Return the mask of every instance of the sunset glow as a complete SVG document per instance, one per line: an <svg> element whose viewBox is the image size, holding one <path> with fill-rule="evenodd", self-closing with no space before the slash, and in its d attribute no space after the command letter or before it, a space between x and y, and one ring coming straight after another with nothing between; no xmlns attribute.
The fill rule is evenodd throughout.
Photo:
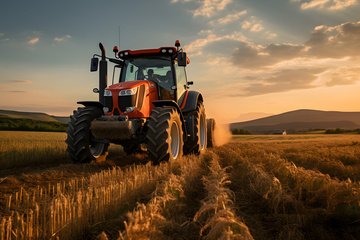
<svg viewBox="0 0 360 240"><path fill-rule="evenodd" d="M111 49L119 43L119 25L120 29L120 49L140 49L174 45L175 40L180 40L191 61L187 71L188 79L195 82L192 88L203 93L208 115L216 116L222 122L240 121L298 109L313 109L331 111L360 111L360 5L358 0L291 0L281 1L251 0L189 0L123 1L102 2L90 0L82 3L65 0L53 2L19 0L3 3L0 9L0 109L43 112L53 115L69 116L77 106L76 102L83 100L97 100L97 96L91 90L98 86L98 74L89 72L90 59L94 53L99 53L98 43L103 42L109 56L113 56ZM110 83L112 75L112 65L108 68Z"/></svg>

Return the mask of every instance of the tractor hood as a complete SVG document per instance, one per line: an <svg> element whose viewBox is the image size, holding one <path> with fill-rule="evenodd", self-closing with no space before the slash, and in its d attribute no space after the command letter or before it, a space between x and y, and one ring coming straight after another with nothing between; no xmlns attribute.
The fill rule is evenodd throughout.
<svg viewBox="0 0 360 240"><path fill-rule="evenodd" d="M145 84L147 88L157 87L155 83L151 81L142 80L138 80L136 81L123 82L112 85L106 88L106 90L109 90L114 93L119 93L121 90L132 89L144 84Z"/></svg>
<svg viewBox="0 0 360 240"><path fill-rule="evenodd" d="M138 80L132 81L118 83L110 86L105 89L104 94L104 106L106 110L103 112L107 115L126 115L130 118L146 118L150 116L150 112L156 106L153 106L152 102L158 100L158 93L157 86L154 82L150 81L142 80Z"/></svg>

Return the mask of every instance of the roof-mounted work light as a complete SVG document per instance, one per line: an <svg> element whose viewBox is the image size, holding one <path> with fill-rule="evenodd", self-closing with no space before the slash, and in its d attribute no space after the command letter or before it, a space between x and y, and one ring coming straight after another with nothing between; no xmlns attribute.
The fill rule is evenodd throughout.
<svg viewBox="0 0 360 240"><path fill-rule="evenodd" d="M179 40L176 40L175 45L177 48L177 50L178 52L181 45Z"/></svg>

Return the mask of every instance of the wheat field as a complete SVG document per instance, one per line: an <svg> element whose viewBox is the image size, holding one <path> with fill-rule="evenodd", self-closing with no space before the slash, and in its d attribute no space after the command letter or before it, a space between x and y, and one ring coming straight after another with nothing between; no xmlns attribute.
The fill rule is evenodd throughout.
<svg viewBox="0 0 360 240"><path fill-rule="evenodd" d="M23 183L19 188L7 192L0 202L0 240L6 239L360 239L360 135L338 135L334 136L318 135L254 136L235 136L229 143L209 150L200 156L185 156L178 160L162 163L158 166L153 166L147 159L146 155L122 156L124 161L129 160L129 164L124 165L118 164L111 156L106 166L103 162L80 165L78 174L65 175L68 171L59 167L50 172L63 176L57 180L40 182L36 185ZM0 189L8 188L10 178L22 179L23 174L3 177L0 181ZM62 146L57 140L65 136L54 134L45 143ZM27 178L45 179L49 171L29 174ZM23 153L18 155L19 161L27 160ZM28 144L22 144L31 150L31 140ZM99 168L99 171L88 172L91 168ZM21 139L13 146L21 146ZM3 144L1 150L10 150Z"/></svg>
<svg viewBox="0 0 360 240"><path fill-rule="evenodd" d="M12 131L0 131L0 169L9 168L29 166L36 164L41 164L55 162L59 161L67 157L65 140L66 138L66 133L48 132L34 132Z"/></svg>

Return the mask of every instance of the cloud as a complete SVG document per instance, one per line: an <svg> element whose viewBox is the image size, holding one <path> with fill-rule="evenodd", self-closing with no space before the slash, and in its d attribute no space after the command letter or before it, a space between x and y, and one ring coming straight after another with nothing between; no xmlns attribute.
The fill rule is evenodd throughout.
<svg viewBox="0 0 360 240"><path fill-rule="evenodd" d="M35 38L34 38L28 41L28 44L32 44L32 45L37 43L39 40L39 38L37 37Z"/></svg>
<svg viewBox="0 0 360 240"><path fill-rule="evenodd" d="M5 35L4 33L0 33L0 37L1 37Z"/></svg>
<svg viewBox="0 0 360 240"><path fill-rule="evenodd" d="M248 41L242 41L232 54L231 61L233 65L241 68L240 72L248 72L248 76L240 76L241 82L241 91L232 94L235 96L250 96L276 92L282 92L299 89L308 89L318 87L329 87L354 84L360 81L360 37L360 22L350 22L331 27L322 25L315 28L307 40L300 44L277 44L257 45ZM254 74L250 73L254 70Z"/></svg>
<svg viewBox="0 0 360 240"><path fill-rule="evenodd" d="M180 1L179 0L172 0L171 3L175 3ZM183 0L183 2L190 2L194 0L192 0Z"/></svg>
<svg viewBox="0 0 360 240"><path fill-rule="evenodd" d="M193 12L193 16L204 16L209 18L215 15L220 11L224 10L228 4L232 2L232 0L198 0L200 1L195 1L200 3L200 6L192 12ZM184 0L182 2L193 2L196 0ZM170 2L175 3L180 2L179 0L173 0Z"/></svg>
<svg viewBox="0 0 360 240"><path fill-rule="evenodd" d="M206 37L197 39L192 42L184 47L188 53L192 55L193 56L202 55L202 49L212 43L227 40L229 40L237 42L245 41L246 39L241 32L234 32L230 34L223 35L219 35L215 34L210 30L206 30L208 31L202 31L198 34L207 34L207 36Z"/></svg>
<svg viewBox="0 0 360 240"><path fill-rule="evenodd" d="M217 20L218 23L221 24L225 24L236 21L236 20L240 19L240 17L247 14L247 11L245 10L242 11L235 14L230 14L224 17Z"/></svg>
<svg viewBox="0 0 360 240"><path fill-rule="evenodd" d="M299 69L293 70L287 69L279 72L268 77L257 79L255 83L251 83L248 87L243 88L241 93L235 93L230 96L252 96L265 94L277 92L284 92L296 89L309 89L317 87L313 83L318 77L317 75L323 72L325 69ZM251 76L249 79L254 80Z"/></svg>
<svg viewBox="0 0 360 240"><path fill-rule="evenodd" d="M360 80L360 68L358 67L353 68L341 67L342 68L334 69L330 69L326 72L324 74L327 78L326 77L327 81L325 83L326 86L330 87L340 85L351 85L355 83Z"/></svg>
<svg viewBox="0 0 360 240"><path fill-rule="evenodd" d="M254 16L252 16L250 20L250 21L245 20L245 21L241 22L243 23L241 24L243 29L248 29L252 32L259 32L263 30L265 28L261 25L261 21L256 20Z"/></svg>
<svg viewBox="0 0 360 240"><path fill-rule="evenodd" d="M323 58L327 57L334 58L340 58L348 56L360 56L360 21L358 22L350 22L339 25L334 27L320 26L315 28L309 39L305 44L308 49L308 55L319 58Z"/></svg>
<svg viewBox="0 0 360 240"><path fill-rule="evenodd" d="M19 84L32 84L33 82L29 80L11 80L8 82L12 83Z"/></svg>
<svg viewBox="0 0 360 240"><path fill-rule="evenodd" d="M304 46L299 45L285 44L270 44L264 47L262 46L258 46L248 42L242 42L237 49L233 52L232 59L234 64L240 67L247 68L255 68L269 66L273 65L282 61L290 60L297 57L301 57L301 52L305 49Z"/></svg>
<svg viewBox="0 0 360 240"><path fill-rule="evenodd" d="M30 91L14 90L12 91L6 91L4 92L11 93L30 93Z"/></svg>
<svg viewBox="0 0 360 240"><path fill-rule="evenodd" d="M251 68L271 66L280 62L293 60L299 58L311 59L313 58L320 59L329 58L338 59L348 57L360 56L360 22L355 23L349 22L334 27L320 26L316 27L307 41L302 44L269 44L265 46L257 46L251 43L244 41L239 46L232 54L232 60L235 65L246 68Z"/></svg>
<svg viewBox="0 0 360 240"><path fill-rule="evenodd" d="M55 36L54 41L61 42L73 37L69 36L71 35L67 35L60 38L56 37Z"/></svg>
<svg viewBox="0 0 360 240"><path fill-rule="evenodd" d="M325 4L326 4L331 1L329 0L311 0L313 1L303 3L301 6L301 9L318 8L324 8Z"/></svg>
<svg viewBox="0 0 360 240"><path fill-rule="evenodd" d="M294 2L303 2L301 5L301 9L305 10L315 8L319 9L336 10L342 10L351 6L358 4L358 0L312 0L308 1L300 0L291 0Z"/></svg>
<svg viewBox="0 0 360 240"><path fill-rule="evenodd" d="M272 33L269 31L266 32L267 36L267 39L271 39L276 37L279 35L275 33Z"/></svg>
<svg viewBox="0 0 360 240"><path fill-rule="evenodd" d="M357 0L334 0L335 5L333 5L328 9L333 10L341 10L354 5L358 4Z"/></svg>
<svg viewBox="0 0 360 240"><path fill-rule="evenodd" d="M228 4L229 4L233 1L231 0L199 0L195 2L200 2L200 6L196 9L192 11L194 17L197 16L204 16L209 18L214 16L215 15L220 11L224 10ZM180 2L194 2L196 1L194 0L184 0ZM170 2L175 3L179 2L181 1L179 0L173 0Z"/></svg>
<svg viewBox="0 0 360 240"><path fill-rule="evenodd" d="M231 0L202 0L199 8L195 10L193 15L196 16L202 16L211 17L215 15L220 11L224 10L227 5L233 1Z"/></svg>

